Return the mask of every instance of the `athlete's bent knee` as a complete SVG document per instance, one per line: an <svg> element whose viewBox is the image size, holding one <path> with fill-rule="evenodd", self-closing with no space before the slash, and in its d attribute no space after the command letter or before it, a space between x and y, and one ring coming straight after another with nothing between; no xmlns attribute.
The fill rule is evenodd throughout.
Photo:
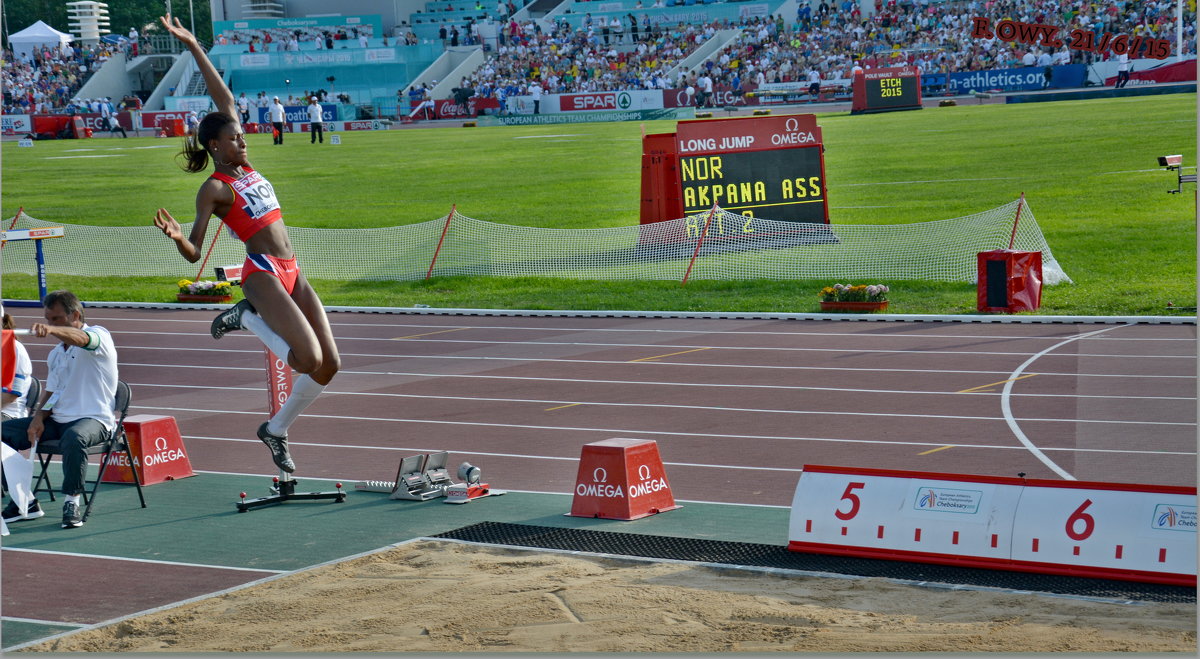
<svg viewBox="0 0 1200 659"><path fill-rule="evenodd" d="M322 359L319 347L315 352L309 351L298 351L292 348L290 364L294 371L305 374L312 374L320 369L322 365Z"/></svg>

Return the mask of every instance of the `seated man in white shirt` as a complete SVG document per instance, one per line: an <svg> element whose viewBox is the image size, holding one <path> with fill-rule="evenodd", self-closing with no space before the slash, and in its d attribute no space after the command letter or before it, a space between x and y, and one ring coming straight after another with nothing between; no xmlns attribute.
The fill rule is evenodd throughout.
<svg viewBox="0 0 1200 659"><path fill-rule="evenodd" d="M62 491L65 496L62 528L75 528L83 525L81 502L88 463L86 448L105 442L115 423L113 409L118 377L116 351L110 333L104 327L85 325L82 303L72 292L62 290L49 293L43 300L45 323L34 323L30 329L30 336L55 338L62 342L51 350L47 358L48 378L33 416L3 422L0 434L4 443L19 451L30 448L36 439L58 440L62 456ZM12 502L2 511L5 522L35 519L44 515L35 499L23 515Z"/></svg>

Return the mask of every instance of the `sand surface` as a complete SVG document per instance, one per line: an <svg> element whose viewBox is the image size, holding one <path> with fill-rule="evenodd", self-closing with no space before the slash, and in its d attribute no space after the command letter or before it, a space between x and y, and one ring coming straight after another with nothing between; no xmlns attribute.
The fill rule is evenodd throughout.
<svg viewBox="0 0 1200 659"><path fill-rule="evenodd" d="M1196 652L1196 606L1189 604L1121 604L1036 595L921 587L876 579L845 579L500 548L421 540L354 560L281 577L236 591L40 644L34 650L58 652L350 652L742 652L803 651L823 653L860 652Z"/></svg>

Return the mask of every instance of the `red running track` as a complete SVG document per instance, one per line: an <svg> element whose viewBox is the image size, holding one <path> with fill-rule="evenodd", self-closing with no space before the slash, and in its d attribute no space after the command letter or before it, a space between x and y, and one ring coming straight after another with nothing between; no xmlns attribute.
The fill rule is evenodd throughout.
<svg viewBox="0 0 1200 659"><path fill-rule="evenodd" d="M391 481L402 456L449 449L453 466L465 459L482 468L487 481L503 489L567 493L573 488L581 445L615 436L656 440L677 499L788 506L804 463L1045 478L1193 485L1196 478L1196 329L1194 325L978 324L616 318L508 317L331 313L331 320L342 355L342 370L322 397L293 425L290 435L298 476ZM248 332L233 333L216 342L207 333L212 311L91 308L87 320L113 331L122 376L135 390L131 413L176 416L196 470L274 475L275 469L253 430L266 418L267 395L262 344ZM43 378L49 342L26 336L36 375ZM10 309L22 328L39 317L40 309Z"/></svg>

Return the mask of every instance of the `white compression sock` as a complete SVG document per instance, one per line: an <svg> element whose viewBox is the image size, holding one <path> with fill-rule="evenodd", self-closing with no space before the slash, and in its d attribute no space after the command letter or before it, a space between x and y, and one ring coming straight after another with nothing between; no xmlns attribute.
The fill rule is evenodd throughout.
<svg viewBox="0 0 1200 659"><path fill-rule="evenodd" d="M241 323L243 327L258 336L271 351L286 362L290 351L290 347L283 338L273 331L261 317L252 311L244 310L241 317Z"/></svg>
<svg viewBox="0 0 1200 659"><path fill-rule="evenodd" d="M302 411L311 405L327 387L318 383L305 373L294 380L290 395L278 412L269 420L266 431L274 435L285 436L290 425L295 421Z"/></svg>

